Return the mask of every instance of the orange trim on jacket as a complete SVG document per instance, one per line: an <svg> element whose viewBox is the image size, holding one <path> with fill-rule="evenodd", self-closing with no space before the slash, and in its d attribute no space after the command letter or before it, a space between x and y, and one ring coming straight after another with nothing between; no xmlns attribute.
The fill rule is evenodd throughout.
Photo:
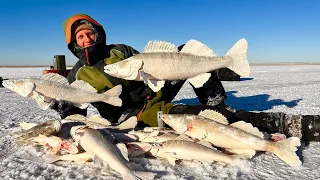
<svg viewBox="0 0 320 180"><path fill-rule="evenodd" d="M71 27L74 22L81 19L86 20L98 26L103 26L101 25L96 21L92 18L84 14L80 15L76 15L69 20L67 25L66 28L66 35L65 33L66 39L66 43L68 44L70 43L72 38L71 35L72 34L71 31Z"/></svg>

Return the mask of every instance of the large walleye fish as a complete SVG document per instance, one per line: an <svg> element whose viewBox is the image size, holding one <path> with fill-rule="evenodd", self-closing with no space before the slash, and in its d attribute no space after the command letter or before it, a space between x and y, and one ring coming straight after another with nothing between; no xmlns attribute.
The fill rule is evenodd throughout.
<svg viewBox="0 0 320 180"><path fill-rule="evenodd" d="M155 92L159 91L164 85L165 80L177 80L188 79L191 84L196 88L201 87L211 76L210 72L217 69L228 68L232 70L241 76L248 77L250 73L250 68L247 59L247 49L248 43L244 38L238 41L227 53L225 56L217 57L211 49L197 40L189 40L179 53L178 50L173 44L161 41L149 41L145 48L143 53L137 54L122 61L113 64L109 64L104 67L106 73L115 77L130 80L143 81Z"/></svg>
<svg viewBox="0 0 320 180"><path fill-rule="evenodd" d="M71 128L71 135L78 145L79 145L87 152L109 164L111 168L122 175L123 179L127 180L136 179L153 179L154 175L153 173L132 171L128 166L124 158L119 154L114 145L96 129L87 128L86 126L76 126Z"/></svg>
<svg viewBox="0 0 320 180"><path fill-rule="evenodd" d="M88 108L88 103L101 101L115 106L122 106L122 101L119 97L122 91L122 86L118 85L104 93L97 93L97 90L89 84L81 80L77 80L70 84L66 78L58 74L54 73L49 73L40 78L30 78L14 80L4 80L2 83L3 86L25 97L30 97L36 100L40 107L45 110L49 107L52 99L60 100L64 100L72 102L76 106L83 108Z"/></svg>
<svg viewBox="0 0 320 180"><path fill-rule="evenodd" d="M215 146L224 148L228 149L241 150L248 150L265 151L272 152L285 162L291 166L296 166L301 165L301 161L295 152L297 149L296 147L300 146L300 141L298 137L291 137L287 139L276 142L271 141L263 139L263 134L260 132L249 123L245 123L244 121L240 121L229 125L227 124L218 122L200 115L178 114L163 114L162 117L163 121L170 126L179 133L183 133L193 138L198 140L207 141L211 143Z"/></svg>
<svg viewBox="0 0 320 180"><path fill-rule="evenodd" d="M164 142L163 142L162 146L158 145L154 145L154 146L150 151L150 152L153 156L160 157L167 159L168 161L171 165L175 165L175 161L180 159L185 160L197 160L203 163L208 163L210 164L214 162L222 162L228 164L232 164L242 156L234 156L225 154L217 150L212 147L203 145L195 142L182 140L169 140Z"/></svg>

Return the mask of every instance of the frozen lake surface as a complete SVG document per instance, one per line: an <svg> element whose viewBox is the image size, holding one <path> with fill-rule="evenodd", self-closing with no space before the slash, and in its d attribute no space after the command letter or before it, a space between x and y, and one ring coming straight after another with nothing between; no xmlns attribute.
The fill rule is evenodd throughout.
<svg viewBox="0 0 320 180"><path fill-rule="evenodd" d="M65 162L58 162L54 164L47 164L41 158L43 151L32 147L25 147L17 146L10 141L10 134L20 130L19 126L19 122L43 122L50 119L61 119L55 111L51 110L44 111L40 109L35 101L29 98L25 98L5 88L0 88L0 164L0 179L69 179L119 179L119 176L107 168L98 168L90 163L80 164ZM251 66L252 72L250 78L243 78L242 81L234 82L223 82L228 97L226 103L236 109L241 109L251 111L280 112L285 112L291 114L320 114L320 65L298 65L296 66ZM320 143L314 142L307 146L301 146L300 151L303 164L300 168L291 168L275 156L270 153L259 153L250 160L244 162L233 166L224 166L216 164L210 165L204 165L196 163L184 162L183 163L172 167L166 160L141 158L140 160L130 163L130 167L135 170L139 170L157 173L156 179L204 179L245 179L320 179ZM35 76L40 76L43 68L0 68L0 77L7 78L19 78ZM198 102L196 97L191 87L186 83L177 96L174 101L194 104ZM96 112L91 108L92 113Z"/></svg>

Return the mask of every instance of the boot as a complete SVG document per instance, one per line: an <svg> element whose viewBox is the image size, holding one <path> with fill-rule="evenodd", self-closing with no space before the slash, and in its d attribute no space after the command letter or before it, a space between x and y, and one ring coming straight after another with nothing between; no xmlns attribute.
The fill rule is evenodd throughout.
<svg viewBox="0 0 320 180"><path fill-rule="evenodd" d="M320 116L318 115L302 115L301 125L302 141L306 142L315 141L320 141L320 135L319 137L320 129Z"/></svg>

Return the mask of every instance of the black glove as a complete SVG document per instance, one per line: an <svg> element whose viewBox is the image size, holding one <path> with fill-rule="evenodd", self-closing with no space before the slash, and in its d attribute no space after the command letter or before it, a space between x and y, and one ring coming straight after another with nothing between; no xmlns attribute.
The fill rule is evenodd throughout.
<svg viewBox="0 0 320 180"><path fill-rule="evenodd" d="M81 109L73 105L72 102L62 100L58 101L57 100L53 100L51 103L50 108L58 112L61 118L62 119L63 119L68 116L74 114L80 114L86 116L87 114L87 113L86 109Z"/></svg>

